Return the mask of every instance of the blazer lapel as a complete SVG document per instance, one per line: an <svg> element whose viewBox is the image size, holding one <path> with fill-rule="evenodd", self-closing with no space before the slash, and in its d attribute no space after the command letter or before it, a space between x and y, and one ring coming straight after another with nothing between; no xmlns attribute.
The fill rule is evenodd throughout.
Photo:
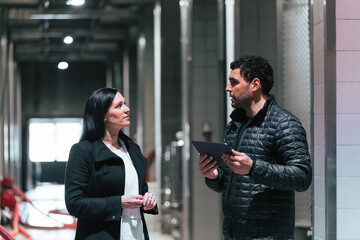
<svg viewBox="0 0 360 240"><path fill-rule="evenodd" d="M139 181L139 188L140 194L141 194L143 182L145 178L146 165L146 161L144 165L144 157L141 153L137 146L136 147L135 143L129 141L128 149L129 153L130 156L133 162L135 168L137 172ZM145 165L145 169L144 167Z"/></svg>
<svg viewBox="0 0 360 240"><path fill-rule="evenodd" d="M102 141L98 140L99 141L95 141L91 144L93 144L94 154L94 161L97 162L105 161L105 160L113 158L120 158L109 149Z"/></svg>

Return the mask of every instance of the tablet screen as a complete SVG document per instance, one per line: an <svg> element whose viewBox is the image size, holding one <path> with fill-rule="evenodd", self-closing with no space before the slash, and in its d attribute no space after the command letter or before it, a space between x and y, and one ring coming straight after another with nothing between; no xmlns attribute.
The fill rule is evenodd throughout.
<svg viewBox="0 0 360 240"><path fill-rule="evenodd" d="M222 158L223 153L227 153L231 154L231 147L227 145L224 143L212 142L196 141L192 141L192 143L201 155L206 154L211 156L217 161L219 166L222 167L228 166L225 163Z"/></svg>

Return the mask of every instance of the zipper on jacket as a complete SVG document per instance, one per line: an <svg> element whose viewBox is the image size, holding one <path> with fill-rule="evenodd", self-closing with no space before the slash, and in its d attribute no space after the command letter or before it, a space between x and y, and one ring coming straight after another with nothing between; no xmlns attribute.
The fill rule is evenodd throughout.
<svg viewBox="0 0 360 240"><path fill-rule="evenodd" d="M230 169L229 182L229 187L227 199L227 210L229 214L230 219L234 218L232 216L232 212L230 210L230 201L232 194L232 187L231 187L233 179L233 174L234 174Z"/></svg>
<svg viewBox="0 0 360 240"><path fill-rule="evenodd" d="M234 147L235 146L234 150L238 151L244 135L244 133L248 125L250 124L251 120L250 118L246 123L239 128L237 133L236 136L235 143ZM229 189L227 201L227 209L229 213L230 218L233 219L232 213L230 205L233 193L233 187L232 187L234 176L235 173L231 170L230 169L230 174Z"/></svg>
<svg viewBox="0 0 360 240"><path fill-rule="evenodd" d="M245 131L248 125L250 124L251 120L250 118L244 125L242 125L237 134L236 139L235 145L236 149L234 150L238 151L239 148L244 136ZM239 137L240 135L240 139Z"/></svg>

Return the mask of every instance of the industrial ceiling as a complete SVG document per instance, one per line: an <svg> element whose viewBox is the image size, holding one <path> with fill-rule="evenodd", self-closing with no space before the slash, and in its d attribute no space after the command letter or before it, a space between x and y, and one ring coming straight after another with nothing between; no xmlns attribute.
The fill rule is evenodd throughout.
<svg viewBox="0 0 360 240"><path fill-rule="evenodd" d="M13 43L14 55L15 61L58 61L62 60L73 61L104 61L115 57L119 54L119 50L129 38L133 29L137 29L144 8L152 8L154 3L153 0L85 0L85 4L81 6L72 6L66 4L68 0L0 0L1 34L7 36L8 41ZM63 40L66 35L71 35L74 40L71 45L64 44Z"/></svg>

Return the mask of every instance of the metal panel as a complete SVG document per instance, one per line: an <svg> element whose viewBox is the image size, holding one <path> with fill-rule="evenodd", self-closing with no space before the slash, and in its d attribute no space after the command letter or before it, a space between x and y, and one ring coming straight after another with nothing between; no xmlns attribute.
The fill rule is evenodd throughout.
<svg viewBox="0 0 360 240"><path fill-rule="evenodd" d="M324 80L325 96L325 216L325 223L326 221L325 229L326 239L337 239L337 221L336 184L337 180L336 171L336 105L336 58L336 0L333 1L328 1L324 2L325 10L325 65Z"/></svg>
<svg viewBox="0 0 360 240"><path fill-rule="evenodd" d="M154 135L155 147L155 171L156 177L155 181L157 185L158 189L161 189L161 171L162 149L162 127L161 101L161 60L162 62L161 53L162 52L161 45L161 15L162 9L160 0L156 0L154 4L154 8L153 12L154 16L154 49L154 113L154 120L155 124L154 129L155 137ZM158 205L161 206L162 202L160 197L157 197L158 201Z"/></svg>
<svg viewBox="0 0 360 240"><path fill-rule="evenodd" d="M6 91L5 86L5 77L4 72L5 66L5 62L3 45L0 45L0 175L4 176L4 167L5 169L4 162L4 106L5 104L4 95ZM4 33L5 29L5 25L4 21L5 17L4 9L0 9L0 38Z"/></svg>
<svg viewBox="0 0 360 240"><path fill-rule="evenodd" d="M311 102L311 85L310 52L309 10L308 0L284 0L282 8L281 22L282 30L281 40L282 72L282 86L280 86L282 91L282 105L300 119L308 135L308 142L311 143L311 111L312 107ZM295 220L296 226L307 227L311 227L311 197L312 191L311 188L303 193L296 193L296 209Z"/></svg>
<svg viewBox="0 0 360 240"><path fill-rule="evenodd" d="M137 46L137 83L138 89L136 97L137 97L136 103L137 103L136 109L137 113L137 122L136 126L137 128L136 132L137 138L137 143L142 151L144 148L144 95L145 90L144 85L144 81L143 77L145 74L144 67L146 63L145 60L146 40L145 36L142 32L139 36Z"/></svg>
<svg viewBox="0 0 360 240"><path fill-rule="evenodd" d="M229 77L231 71L230 67L230 63L234 61L235 59L235 1L233 0L226 0L225 3L225 13L226 43L226 77L226 85L228 81L228 75ZM227 115L227 122L231 121L230 116L231 112L234 110L231 105L231 99L227 97L226 101L227 111L226 117Z"/></svg>
<svg viewBox="0 0 360 240"><path fill-rule="evenodd" d="M40 0L0 0L0 7L1 5L12 6L35 6L39 4L40 2Z"/></svg>
<svg viewBox="0 0 360 240"><path fill-rule="evenodd" d="M183 197L183 234L182 239L187 240L191 239L190 208L190 194L191 190L190 177L191 170L190 165L190 104L190 85L192 73L191 65L192 61L191 47L192 43L192 31L191 27L192 23L192 10L193 4L192 0L180 0L179 3L180 7L181 27L181 81L182 82L181 87L182 92L181 99L182 105L181 109L182 113L182 128L184 139L183 137L184 144L182 148L182 163L183 185L182 197Z"/></svg>
<svg viewBox="0 0 360 240"><path fill-rule="evenodd" d="M122 80L123 85L123 89L122 93L126 101L127 106L130 106L130 68L129 61L130 63L129 57L129 53L127 49L127 45L126 44L126 48L123 52L122 72L122 76L123 82ZM129 137L130 133L130 128L128 127L126 128L124 128L124 133L128 135Z"/></svg>

